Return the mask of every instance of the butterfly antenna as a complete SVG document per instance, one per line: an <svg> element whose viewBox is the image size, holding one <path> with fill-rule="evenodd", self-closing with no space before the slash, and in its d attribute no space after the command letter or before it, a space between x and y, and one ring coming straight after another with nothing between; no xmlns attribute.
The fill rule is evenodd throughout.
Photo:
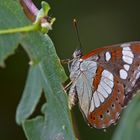
<svg viewBox="0 0 140 140"><path fill-rule="evenodd" d="M78 41L80 50L81 48L82 50L82 46L79 33L78 24L76 19L73 19L73 23L76 33L76 34Z"/></svg>

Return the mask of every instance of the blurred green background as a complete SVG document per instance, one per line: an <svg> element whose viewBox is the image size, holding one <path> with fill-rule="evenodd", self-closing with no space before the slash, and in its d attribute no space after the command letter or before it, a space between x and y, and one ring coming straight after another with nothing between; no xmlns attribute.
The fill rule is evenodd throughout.
<svg viewBox="0 0 140 140"><path fill-rule="evenodd" d="M78 45L76 36L73 28L72 23L73 18L77 18L79 25L80 32L80 36L83 47L83 52L86 53L98 47L124 42L140 40L140 0L130 0L116 1L108 0L104 1L98 0L86 0L88 1L74 0L69 1L63 0L49 0L47 1L52 7L50 14L57 19L53 27L53 30L49 33L55 45L58 55L61 59L70 58L73 52ZM1 91L0 102L0 139L5 140L24 140L26 139L22 130L15 122L15 116L16 108L18 104L21 97L25 82L28 70L28 58L26 54L21 47L17 50L15 55L9 57L6 61L6 68L0 68L0 87ZM101 130L97 130L94 128L89 128L85 122L77 106L73 109L74 123L75 121L77 135L79 135L81 140L92 140L90 139L99 140L110 140L115 130L116 126L112 126L105 131ZM33 0L39 8L41 0ZM67 66L64 66L68 75Z"/></svg>

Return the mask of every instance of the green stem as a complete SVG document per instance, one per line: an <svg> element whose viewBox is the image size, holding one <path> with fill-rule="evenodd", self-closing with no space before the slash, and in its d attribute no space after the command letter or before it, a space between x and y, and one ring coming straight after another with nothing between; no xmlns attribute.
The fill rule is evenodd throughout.
<svg viewBox="0 0 140 140"><path fill-rule="evenodd" d="M39 30L39 25L37 24L33 24L31 25L22 27L10 29L0 30L0 34L8 34L22 32L29 32Z"/></svg>

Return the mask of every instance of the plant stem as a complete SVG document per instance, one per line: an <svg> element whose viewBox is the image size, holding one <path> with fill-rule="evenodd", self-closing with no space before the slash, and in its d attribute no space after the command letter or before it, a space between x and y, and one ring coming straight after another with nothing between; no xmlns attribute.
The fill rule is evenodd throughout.
<svg viewBox="0 0 140 140"><path fill-rule="evenodd" d="M29 32L39 30L39 25L37 24L33 24L31 25L22 27L10 29L0 30L0 34L9 34L21 32Z"/></svg>

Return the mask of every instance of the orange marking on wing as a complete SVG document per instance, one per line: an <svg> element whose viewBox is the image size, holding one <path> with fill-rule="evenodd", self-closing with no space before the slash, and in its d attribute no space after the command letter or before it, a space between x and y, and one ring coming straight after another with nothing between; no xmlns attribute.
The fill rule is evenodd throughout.
<svg viewBox="0 0 140 140"><path fill-rule="evenodd" d="M109 117L105 117L104 122L103 122L107 128L110 124L110 118Z"/></svg>
<svg viewBox="0 0 140 140"><path fill-rule="evenodd" d="M115 123L118 118L119 115L118 115L121 111L122 110L122 106L124 102L125 95L124 94L124 88L122 84L118 83L118 78L116 77L113 79L115 80L114 83L115 85L111 95L109 96L103 104L101 104L101 106L94 111L90 113L89 114L87 119L90 125L91 125L97 128L101 128L105 127L105 128L109 126L113 123ZM120 95L118 95L118 90L116 89L119 89ZM102 113L103 118L100 118L100 116Z"/></svg>
<svg viewBox="0 0 140 140"><path fill-rule="evenodd" d="M82 56L81 59L86 59L92 56L101 52L108 49L106 48L108 47L104 47L102 48L98 48L90 52L85 55Z"/></svg>
<svg viewBox="0 0 140 140"><path fill-rule="evenodd" d="M93 83L94 90L96 90L97 89L100 82L102 76L103 68L100 66L98 66L97 69L96 74L94 78Z"/></svg>
<svg viewBox="0 0 140 140"><path fill-rule="evenodd" d="M140 54L140 44L135 44L131 46L132 52L138 54Z"/></svg>
<svg viewBox="0 0 140 140"><path fill-rule="evenodd" d="M118 47L120 48L117 47L116 49L111 49L110 53L111 53L112 56L111 59L113 62L116 61L117 58L118 60L122 58L122 48Z"/></svg>
<svg viewBox="0 0 140 140"><path fill-rule="evenodd" d="M114 54L112 55L114 56L113 59L117 56L117 58L121 58L122 54L122 48L119 46L122 44L116 44L114 45L107 46L100 48L98 48L90 52L85 55L82 56L81 59L86 59L96 54L98 54L102 52L103 51L109 51ZM134 51L133 49L134 53L140 53L140 42L136 43L135 42L133 43L132 41L131 46L131 48L134 49Z"/></svg>
<svg viewBox="0 0 140 140"><path fill-rule="evenodd" d="M92 126L99 128L101 128L102 122L100 121L99 114L96 114L96 112L94 112L90 113L90 115L88 116L88 120Z"/></svg>
<svg viewBox="0 0 140 140"><path fill-rule="evenodd" d="M118 88L115 89L116 92L117 90L117 96L119 100L119 102L122 106L124 102L124 96L121 95L123 95L122 92L124 88L122 84L118 83Z"/></svg>
<svg viewBox="0 0 140 140"><path fill-rule="evenodd" d="M120 104L116 102L115 105L115 111L114 109L116 115L117 111L119 114L121 112L122 108ZM115 118L116 120L118 116L115 116Z"/></svg>

